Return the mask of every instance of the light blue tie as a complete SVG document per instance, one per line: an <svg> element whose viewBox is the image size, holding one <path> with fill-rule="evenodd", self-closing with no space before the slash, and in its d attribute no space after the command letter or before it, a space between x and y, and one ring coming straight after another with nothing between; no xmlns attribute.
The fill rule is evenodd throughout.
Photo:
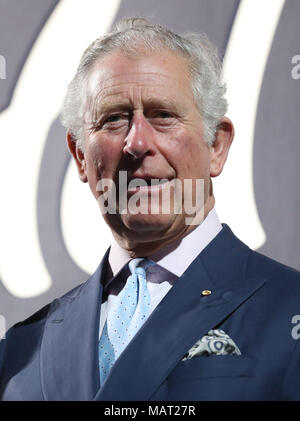
<svg viewBox="0 0 300 421"><path fill-rule="evenodd" d="M99 343L99 358L100 380L102 386L107 377L111 368L116 360L146 320L150 311L150 302L151 300L146 281L146 268L153 263L145 258L136 258L129 262L129 267L131 274L128 278L125 286L116 299L112 306L107 317Z"/></svg>

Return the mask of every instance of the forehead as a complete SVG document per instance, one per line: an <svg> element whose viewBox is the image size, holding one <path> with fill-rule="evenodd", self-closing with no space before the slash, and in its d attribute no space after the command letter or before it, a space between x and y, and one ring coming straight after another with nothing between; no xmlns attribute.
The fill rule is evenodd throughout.
<svg viewBox="0 0 300 421"><path fill-rule="evenodd" d="M159 53L145 54L132 58L125 55L120 52L114 52L98 60L90 74L87 87L87 96L92 100L97 98L100 102L105 101L112 101L119 97L126 98L139 97L169 97L174 101L177 97L179 101L193 99L190 76L188 66L186 61L183 57L168 51L163 51Z"/></svg>

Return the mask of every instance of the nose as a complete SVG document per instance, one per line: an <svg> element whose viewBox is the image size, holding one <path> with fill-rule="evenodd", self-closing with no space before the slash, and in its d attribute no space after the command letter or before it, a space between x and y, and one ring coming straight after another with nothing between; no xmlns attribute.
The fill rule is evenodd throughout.
<svg viewBox="0 0 300 421"><path fill-rule="evenodd" d="M123 153L131 155L135 159L139 159L147 155L152 154L153 142L153 135L150 124L148 123L146 119L142 114L138 116L133 116L130 129L127 136L125 140L125 145L123 149Z"/></svg>

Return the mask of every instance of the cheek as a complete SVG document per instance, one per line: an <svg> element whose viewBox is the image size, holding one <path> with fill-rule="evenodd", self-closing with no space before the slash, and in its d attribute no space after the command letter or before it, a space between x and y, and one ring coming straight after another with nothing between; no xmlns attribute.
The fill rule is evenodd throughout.
<svg viewBox="0 0 300 421"><path fill-rule="evenodd" d="M177 171L178 177L193 178L205 178L209 173L210 153L203 139L199 135L199 138L195 136L187 135L184 136L176 135L169 144L168 152L169 150L169 155L172 159L173 164Z"/></svg>
<svg viewBox="0 0 300 421"><path fill-rule="evenodd" d="M92 136L89 140L88 149L87 170L90 176L97 180L101 178L110 178L114 172L119 161L120 157L120 146L115 142L107 141L104 139L100 139L95 136L93 139Z"/></svg>

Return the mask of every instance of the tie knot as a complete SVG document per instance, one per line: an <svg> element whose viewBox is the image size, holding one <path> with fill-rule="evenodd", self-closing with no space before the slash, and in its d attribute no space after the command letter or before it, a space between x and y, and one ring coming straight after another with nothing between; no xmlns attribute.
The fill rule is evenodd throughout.
<svg viewBox="0 0 300 421"><path fill-rule="evenodd" d="M129 267L131 274L144 274L148 267L154 264L155 263L146 258L135 258L129 262Z"/></svg>
<svg viewBox="0 0 300 421"><path fill-rule="evenodd" d="M143 258L136 258L132 260L129 263L129 267L131 274L137 273L136 272L136 270L141 264L145 259Z"/></svg>

